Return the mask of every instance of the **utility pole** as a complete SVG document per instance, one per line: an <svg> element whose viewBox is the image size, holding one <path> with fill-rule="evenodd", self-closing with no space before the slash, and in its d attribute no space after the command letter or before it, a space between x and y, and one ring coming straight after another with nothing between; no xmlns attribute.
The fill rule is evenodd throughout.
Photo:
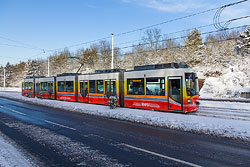
<svg viewBox="0 0 250 167"><path fill-rule="evenodd" d="M5 72L5 68L3 68L3 74L4 72L3 76L4 84L4 89L6 86L6 78L5 74L6 76Z"/></svg>
<svg viewBox="0 0 250 167"><path fill-rule="evenodd" d="M48 78L50 75L50 61L48 56Z"/></svg>
<svg viewBox="0 0 250 167"><path fill-rule="evenodd" d="M112 37L112 56L111 65L111 69L115 68L113 67L114 55L114 35L115 34L111 33Z"/></svg>

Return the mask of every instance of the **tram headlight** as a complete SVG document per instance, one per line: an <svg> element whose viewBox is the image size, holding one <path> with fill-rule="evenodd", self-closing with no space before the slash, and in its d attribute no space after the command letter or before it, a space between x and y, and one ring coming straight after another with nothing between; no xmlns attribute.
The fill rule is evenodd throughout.
<svg viewBox="0 0 250 167"><path fill-rule="evenodd" d="M187 102L190 103L193 101L191 99L187 99Z"/></svg>

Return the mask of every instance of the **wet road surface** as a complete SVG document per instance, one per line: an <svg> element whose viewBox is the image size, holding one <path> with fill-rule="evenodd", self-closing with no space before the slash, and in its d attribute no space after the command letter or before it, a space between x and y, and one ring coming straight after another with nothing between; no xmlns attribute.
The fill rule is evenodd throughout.
<svg viewBox="0 0 250 167"><path fill-rule="evenodd" d="M39 160L39 166L137 166L192 166L196 167L201 166L249 166L250 162L250 143L204 135L195 134L168 129L154 127L123 121L105 118L72 112L41 106L29 104L3 98L0 98L0 130L33 156Z"/></svg>

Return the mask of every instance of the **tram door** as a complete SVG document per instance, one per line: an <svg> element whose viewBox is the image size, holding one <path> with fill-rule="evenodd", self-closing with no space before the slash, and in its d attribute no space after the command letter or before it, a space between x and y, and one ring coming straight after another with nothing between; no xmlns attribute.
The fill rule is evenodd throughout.
<svg viewBox="0 0 250 167"><path fill-rule="evenodd" d="M53 83L52 82L48 82L48 89L49 97L50 99L53 92Z"/></svg>
<svg viewBox="0 0 250 167"><path fill-rule="evenodd" d="M40 92L40 83L36 83L36 97Z"/></svg>
<svg viewBox="0 0 250 167"><path fill-rule="evenodd" d="M88 102L89 101L88 92L88 81L80 81L80 93L83 100L82 101L84 102Z"/></svg>
<svg viewBox="0 0 250 167"><path fill-rule="evenodd" d="M168 77L168 93L169 97L168 102L168 108L169 110L182 111L183 109L183 100L182 81L182 77Z"/></svg>
<svg viewBox="0 0 250 167"><path fill-rule="evenodd" d="M115 96L116 94L116 80L105 80L105 94L107 98L103 99L106 100L103 102L108 103L110 95L111 96Z"/></svg>

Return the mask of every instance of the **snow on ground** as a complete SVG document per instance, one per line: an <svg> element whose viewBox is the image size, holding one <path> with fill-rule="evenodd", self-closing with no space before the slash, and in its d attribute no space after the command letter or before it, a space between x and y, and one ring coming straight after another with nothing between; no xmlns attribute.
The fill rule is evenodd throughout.
<svg viewBox="0 0 250 167"><path fill-rule="evenodd" d="M38 126L32 125L28 125L21 122L12 122L10 123L4 123L9 127L14 128L23 133L21 134L23 134L36 141L42 145L48 145L53 148L53 151L57 152L57 153L66 157L72 162L77 163L77 165L82 166L90 166L94 164L97 164L94 166L109 166L122 167L126 165L121 164L115 159L113 159L101 151L90 147L82 143L74 141L67 137L59 134L57 134L47 129L42 128Z"/></svg>
<svg viewBox="0 0 250 167"><path fill-rule="evenodd" d="M182 114L166 112L162 112L147 110L125 108L121 108L111 109L108 106L89 104L60 101L31 98L24 97L19 93L4 92L0 92L0 96L8 97L13 99L17 99L35 104L39 104L51 107L59 108L71 111L101 116L117 119L124 120L156 126L182 130L186 131L209 134L211 135L220 136L243 140L250 141L250 120L243 120L240 116L238 120L235 114L230 113L229 117L225 116L227 110L223 111L225 113L221 116L202 114L203 112L205 113L205 108L195 113L186 114ZM215 108L218 107L231 109L232 108L240 109L242 110L229 111L236 113L240 111L247 114L250 114L250 103L239 103L219 102L215 102L203 101L200 108L211 107L210 112L216 112L220 110ZM206 108L207 112L209 108Z"/></svg>
<svg viewBox="0 0 250 167"><path fill-rule="evenodd" d="M2 133L0 131L0 167L26 167L37 166L23 154L23 150L19 150L14 142Z"/></svg>

